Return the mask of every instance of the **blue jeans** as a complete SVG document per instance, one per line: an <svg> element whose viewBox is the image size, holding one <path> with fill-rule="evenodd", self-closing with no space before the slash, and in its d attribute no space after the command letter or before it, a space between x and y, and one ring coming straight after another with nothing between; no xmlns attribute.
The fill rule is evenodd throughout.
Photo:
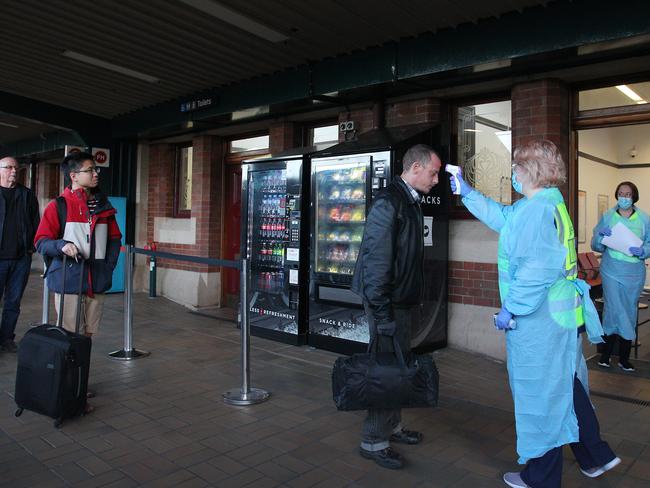
<svg viewBox="0 0 650 488"><path fill-rule="evenodd" d="M14 332L20 313L20 303L27 284L30 272L32 258L30 254L17 259L0 259L0 299L4 296L4 303L2 309L2 315L0 327L0 344L9 340L13 340L15 336Z"/></svg>

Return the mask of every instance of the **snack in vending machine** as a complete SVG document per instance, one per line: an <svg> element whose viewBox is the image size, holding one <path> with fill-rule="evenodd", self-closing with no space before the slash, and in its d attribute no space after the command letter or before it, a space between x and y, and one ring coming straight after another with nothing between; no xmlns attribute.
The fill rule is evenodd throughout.
<svg viewBox="0 0 650 488"><path fill-rule="evenodd" d="M338 187L333 187L331 191L330 192L329 199L334 200L338 199L341 197L341 193Z"/></svg>
<svg viewBox="0 0 650 488"><path fill-rule="evenodd" d="M332 207L329 211L329 219L332 221L337 222L341 220L341 207L342 206L338 205L334 207Z"/></svg>
<svg viewBox="0 0 650 488"><path fill-rule="evenodd" d="M345 188L341 193L340 198L343 200L348 200L352 199L352 189L348 187L349 188Z"/></svg>
<svg viewBox="0 0 650 488"><path fill-rule="evenodd" d="M360 200L364 199L365 195L365 191L364 191L363 187L359 186L354 189L351 194L351 198L354 200Z"/></svg>
<svg viewBox="0 0 650 488"><path fill-rule="evenodd" d="M345 206L347 207L343 207L340 217L340 221L347 222L351 221L352 215L352 208L349 206Z"/></svg>

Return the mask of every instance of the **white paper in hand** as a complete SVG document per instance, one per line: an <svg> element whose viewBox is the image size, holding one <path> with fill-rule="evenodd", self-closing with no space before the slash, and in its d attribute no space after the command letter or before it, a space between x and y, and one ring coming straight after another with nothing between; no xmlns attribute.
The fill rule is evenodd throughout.
<svg viewBox="0 0 650 488"><path fill-rule="evenodd" d="M630 229L620 222L612 227L610 236L603 237L602 244L610 248L631 256L633 255L629 252L629 247L640 247L643 243L641 239L633 233Z"/></svg>

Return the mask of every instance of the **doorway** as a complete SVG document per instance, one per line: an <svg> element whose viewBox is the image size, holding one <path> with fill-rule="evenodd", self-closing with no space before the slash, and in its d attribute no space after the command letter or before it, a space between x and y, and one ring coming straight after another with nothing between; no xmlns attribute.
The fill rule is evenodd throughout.
<svg viewBox="0 0 650 488"><path fill-rule="evenodd" d="M223 245L222 254L224 260L240 260L241 226L241 199L242 169L241 164L225 164L224 214ZM222 303L229 308L236 308L239 302L240 280L238 270L230 268L223 268L222 291Z"/></svg>

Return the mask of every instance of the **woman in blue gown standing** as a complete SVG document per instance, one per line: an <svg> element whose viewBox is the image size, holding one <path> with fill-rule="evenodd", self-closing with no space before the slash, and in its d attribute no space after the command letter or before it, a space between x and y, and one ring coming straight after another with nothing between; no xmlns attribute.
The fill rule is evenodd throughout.
<svg viewBox="0 0 650 488"><path fill-rule="evenodd" d="M575 239L573 225L558 186L566 181L565 165L556 146L551 141L534 141L515 149L512 176L513 188L524 197L509 206L499 204L472 188L460 177L459 182L463 203L477 218L499 234L498 259L499 285L502 307L495 320L497 328L506 330L507 364L510 385L514 403L519 463L526 465L521 472L505 473L503 480L509 486L515 488L560 488L562 475L562 445L570 444L583 475L594 478L601 475L618 464L620 460L600 437L598 422L586 391L579 330L585 325L590 339L601 342L602 329L595 313L586 314L593 309L586 283L577 279ZM452 188L457 187L452 178Z"/></svg>
<svg viewBox="0 0 650 488"><path fill-rule="evenodd" d="M602 367L609 368L611 354L617 339L619 340L619 367L628 372L636 371L629 360L632 342L636 337L637 309L639 297L645 282L646 270L644 261L650 256L650 217L635 205L639 199L639 190L633 182L625 181L618 185L615 192L617 205L603 214L602 218L594 229L591 246L594 251L603 253L600 270L602 278L604 303L603 322L606 343L598 364ZM642 245L630 247L626 253L608 247L602 242L604 237L611 235L611 228L620 223L625 226L641 240Z"/></svg>

